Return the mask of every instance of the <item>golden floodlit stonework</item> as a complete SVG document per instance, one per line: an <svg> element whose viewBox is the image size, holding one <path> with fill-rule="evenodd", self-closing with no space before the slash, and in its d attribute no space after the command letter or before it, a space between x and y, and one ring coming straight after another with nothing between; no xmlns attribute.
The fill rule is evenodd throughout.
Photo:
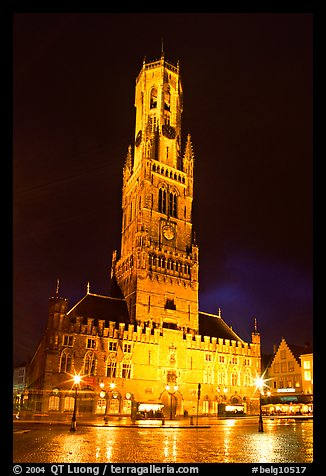
<svg viewBox="0 0 326 476"><path fill-rule="evenodd" d="M101 415L105 418L115 415L131 416L145 403L145 413L160 408L165 418L200 414L257 413L259 400L254 381L260 373L261 357L259 332L255 329L250 343L243 341L223 319L220 311L215 315L199 311L198 290L199 249L194 237L192 218L194 167L195 158L191 138L188 133L183 153L181 145L181 116L183 108L183 91L179 67L168 63L163 54L159 61L144 62L136 81L135 99L136 119L134 145L129 147L123 170L121 252L114 251L111 269L111 292L108 297L91 292L88 284L85 296L70 309L67 300L59 296L59 285L50 301L47 330L28 368L27 380L28 404L30 410L46 413L66 414L73 411L75 400L73 375L80 374L78 414Z"/></svg>

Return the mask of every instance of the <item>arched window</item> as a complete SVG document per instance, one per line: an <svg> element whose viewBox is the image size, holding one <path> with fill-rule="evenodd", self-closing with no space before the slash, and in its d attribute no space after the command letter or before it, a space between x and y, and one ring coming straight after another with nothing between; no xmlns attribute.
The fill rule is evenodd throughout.
<svg viewBox="0 0 326 476"><path fill-rule="evenodd" d="M64 400L64 411L73 411L74 408L75 398L73 397L66 396Z"/></svg>
<svg viewBox="0 0 326 476"><path fill-rule="evenodd" d="M166 214L166 194L167 196L166 191L164 188L160 188L159 190L159 194L158 207L159 212Z"/></svg>
<svg viewBox="0 0 326 476"><path fill-rule="evenodd" d="M221 385L227 385L226 373L225 370L220 370L218 374L218 384Z"/></svg>
<svg viewBox="0 0 326 476"><path fill-rule="evenodd" d="M107 377L114 378L116 377L116 355L114 354L110 354L107 359L106 374Z"/></svg>
<svg viewBox="0 0 326 476"><path fill-rule="evenodd" d="M51 395L49 398L48 411L59 411L59 404L60 400L59 396Z"/></svg>
<svg viewBox="0 0 326 476"><path fill-rule="evenodd" d="M231 375L231 386L237 386L238 384L238 374L234 372Z"/></svg>
<svg viewBox="0 0 326 476"><path fill-rule="evenodd" d="M169 215L173 217L177 217L177 194L174 192L170 192L169 197Z"/></svg>
<svg viewBox="0 0 326 476"><path fill-rule="evenodd" d="M85 355L84 359L83 372L84 375L92 376L95 375L95 365L96 361L95 357L94 352L87 352Z"/></svg>
<svg viewBox="0 0 326 476"><path fill-rule="evenodd" d="M249 370L248 367L243 375L243 385L246 386L250 386L251 382L251 376L250 369Z"/></svg>
<svg viewBox="0 0 326 476"><path fill-rule="evenodd" d="M171 97L170 92L168 87L164 92L164 108L166 111L170 111L170 107Z"/></svg>
<svg viewBox="0 0 326 476"><path fill-rule="evenodd" d="M205 366L203 378L203 383L207 383L210 384L214 383L213 380L214 380L214 376L212 368L210 364L209 364Z"/></svg>
<svg viewBox="0 0 326 476"><path fill-rule="evenodd" d="M131 377L131 361L130 356L125 356L122 362L121 377L126 379L130 379Z"/></svg>
<svg viewBox="0 0 326 476"><path fill-rule="evenodd" d="M64 349L61 354L60 358L59 371L60 372L70 373L72 369L72 358L70 353L65 349Z"/></svg>
<svg viewBox="0 0 326 476"><path fill-rule="evenodd" d="M151 90L150 97L150 109L156 108L157 106L157 90L158 89L154 88Z"/></svg>

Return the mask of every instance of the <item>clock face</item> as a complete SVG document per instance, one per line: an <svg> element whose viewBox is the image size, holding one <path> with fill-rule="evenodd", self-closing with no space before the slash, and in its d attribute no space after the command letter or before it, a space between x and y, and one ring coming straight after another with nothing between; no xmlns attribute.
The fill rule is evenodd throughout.
<svg viewBox="0 0 326 476"><path fill-rule="evenodd" d="M138 147L140 145L142 137L142 131L140 130L137 134L135 142L135 145Z"/></svg>
<svg viewBox="0 0 326 476"><path fill-rule="evenodd" d="M170 139L174 139L176 137L176 133L175 128L167 124L164 124L162 127L162 132L164 136Z"/></svg>
<svg viewBox="0 0 326 476"><path fill-rule="evenodd" d="M169 225L165 225L167 226L164 226L162 232L163 230L163 236L168 240L172 240L175 236L175 231L173 227Z"/></svg>

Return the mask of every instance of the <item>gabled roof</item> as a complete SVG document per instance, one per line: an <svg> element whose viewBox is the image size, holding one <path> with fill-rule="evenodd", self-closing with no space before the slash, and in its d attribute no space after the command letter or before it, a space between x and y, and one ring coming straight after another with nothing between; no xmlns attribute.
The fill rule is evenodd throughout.
<svg viewBox="0 0 326 476"><path fill-rule="evenodd" d="M224 339L228 339L238 341L244 343L243 339L242 339L234 332L232 328L228 326L225 322L219 315L215 315L202 312L199 312L199 334L206 336L215 337Z"/></svg>
<svg viewBox="0 0 326 476"><path fill-rule="evenodd" d="M275 357L279 350L283 342L289 349L300 366L301 364L300 359L300 355L306 354L313 353L313 349L312 344L308 343L303 346L301 346L293 344L288 343L286 339L283 336L278 346L276 351L273 356L273 358Z"/></svg>
<svg viewBox="0 0 326 476"><path fill-rule="evenodd" d="M87 293L79 302L68 311L67 315L74 317L82 317L86 320L88 318L93 318L96 320L104 320L108 323L110 321L121 323L130 323L127 305L125 299L115 298L91 293Z"/></svg>

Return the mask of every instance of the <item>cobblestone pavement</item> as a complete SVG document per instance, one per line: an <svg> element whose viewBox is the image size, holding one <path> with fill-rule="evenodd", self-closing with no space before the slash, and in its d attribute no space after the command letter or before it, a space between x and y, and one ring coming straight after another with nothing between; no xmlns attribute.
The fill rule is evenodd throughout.
<svg viewBox="0 0 326 476"><path fill-rule="evenodd" d="M190 427L177 425L156 428L123 426L112 426L77 424L77 432L71 432L69 424L30 423L20 422L14 426L13 447L13 463L105 463L109 462L122 463L266 463L309 463L313 461L313 420L308 421L268 419L264 421L264 432L258 432L258 419L231 419L218 421L206 427L203 425Z"/></svg>

